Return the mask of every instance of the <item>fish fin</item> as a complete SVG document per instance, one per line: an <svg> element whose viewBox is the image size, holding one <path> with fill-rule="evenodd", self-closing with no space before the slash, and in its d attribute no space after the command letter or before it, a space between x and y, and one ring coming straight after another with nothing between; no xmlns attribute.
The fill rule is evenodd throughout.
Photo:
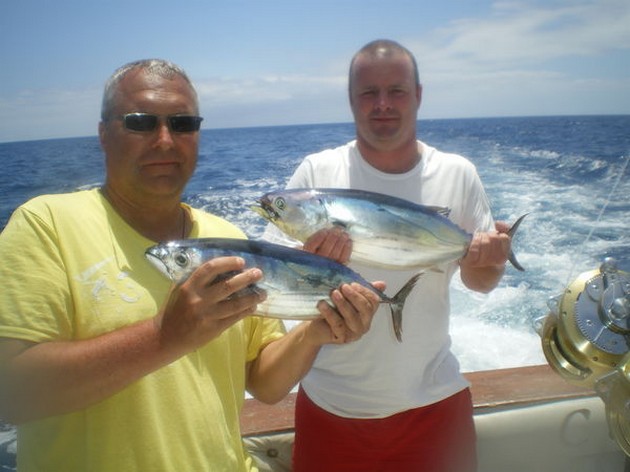
<svg viewBox="0 0 630 472"><path fill-rule="evenodd" d="M425 272L419 272L412 277L407 282L389 302L395 336L398 342L402 342L402 314L405 302L407 297L419 279Z"/></svg>
<svg viewBox="0 0 630 472"><path fill-rule="evenodd" d="M451 212L451 208L442 206L432 205L419 205L428 211L436 213L441 216L448 218ZM399 209L392 207L388 207L387 211L394 214L398 214L402 217L406 219L405 214L407 208ZM385 211L385 208L384 208L379 211Z"/></svg>
<svg viewBox="0 0 630 472"><path fill-rule="evenodd" d="M522 265L518 262L514 253L511 249L509 254L508 259L513 266L515 268L520 271L525 271L525 270Z"/></svg>
<svg viewBox="0 0 630 472"><path fill-rule="evenodd" d="M508 235L511 237L515 234L524 218L529 215L529 213L525 213L517 219L513 225L512 225L508 231Z"/></svg>
<svg viewBox="0 0 630 472"><path fill-rule="evenodd" d="M461 231L463 231L448 219L451 209L447 207L431 206L425 206L423 215L419 220L414 215L409 213L406 208L399 208L391 207L378 209L380 210L377 211L387 213L391 217L420 230L426 231L425 226L427 217L430 219L436 217L443 218L449 221L449 224L456 226Z"/></svg>
<svg viewBox="0 0 630 472"><path fill-rule="evenodd" d="M327 282L325 277L321 277L319 273L311 271L308 267L301 264L289 262L285 262L284 266L294 274L294 283L299 286L303 284L328 286L331 290L337 287L331 285Z"/></svg>
<svg viewBox="0 0 630 472"><path fill-rule="evenodd" d="M529 213L525 213L517 219L515 223L511 226L507 233L511 239L518 229L520 225L523 220ZM517 260L514 253L511 249L509 254L508 259L515 268L520 271L526 271Z"/></svg>
<svg viewBox="0 0 630 472"><path fill-rule="evenodd" d="M402 342L402 310L395 310L392 306L391 311L392 321L395 335L398 342Z"/></svg>
<svg viewBox="0 0 630 472"><path fill-rule="evenodd" d="M332 220L331 223L334 226L332 227L337 227L343 229L343 230L347 230L348 226L348 223L340 220Z"/></svg>
<svg viewBox="0 0 630 472"><path fill-rule="evenodd" d="M450 215L451 211L451 209L447 207L437 206L427 206L427 208L437 213L442 216L446 217L447 219Z"/></svg>

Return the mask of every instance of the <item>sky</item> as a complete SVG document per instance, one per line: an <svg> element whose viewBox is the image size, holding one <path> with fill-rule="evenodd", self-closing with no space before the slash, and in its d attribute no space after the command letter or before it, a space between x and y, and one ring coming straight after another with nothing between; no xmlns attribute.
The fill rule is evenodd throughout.
<svg viewBox="0 0 630 472"><path fill-rule="evenodd" d="M630 0L444 0L432 2L417 0L199 0L168 1L0 0L0 142L96 135L104 82L117 67L134 60L152 57L168 59L184 68L197 88L204 128L222 128L344 122L352 122L347 97L347 74L350 57L367 42L379 38L394 39L410 49L417 58L424 93L419 119L515 116L599 114L630 114Z"/></svg>

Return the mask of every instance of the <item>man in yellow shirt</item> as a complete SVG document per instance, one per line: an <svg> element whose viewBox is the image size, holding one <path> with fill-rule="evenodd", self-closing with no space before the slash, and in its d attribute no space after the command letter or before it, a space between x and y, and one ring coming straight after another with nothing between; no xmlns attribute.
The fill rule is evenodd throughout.
<svg viewBox="0 0 630 472"><path fill-rule="evenodd" d="M106 162L106 180L103 188L69 194L37 197L18 208L0 236L0 393L0 417L18 424L18 467L20 471L256 471L240 440L239 417L246 389L262 402L277 402L306 374L322 344L350 342L361 337L368 329L379 299L370 291L354 284L342 286L331 295L337 309L320 302L321 319L302 323L285 336L279 321L250 316L260 299L257 293L237 298L229 296L259 280L264 274L235 257L216 258L201 266L187 281L175 288L144 259L144 250L158 241L213 236L243 238L244 234L230 223L181 203L182 193L196 166L200 121L196 92L183 70L163 60L148 60L127 64L116 71L105 86L99 135ZM221 273L238 273L213 284Z"/></svg>

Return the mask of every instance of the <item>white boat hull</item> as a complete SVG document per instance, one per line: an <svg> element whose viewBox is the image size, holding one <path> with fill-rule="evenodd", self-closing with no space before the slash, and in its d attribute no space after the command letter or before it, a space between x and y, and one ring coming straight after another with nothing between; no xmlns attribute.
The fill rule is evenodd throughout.
<svg viewBox="0 0 630 472"><path fill-rule="evenodd" d="M627 457L609 434L604 402L593 391L568 384L546 365L474 373L467 375L471 383L475 412L474 416L478 440L477 445L480 472L622 472ZM291 470L291 454L293 442L293 412L295 398L293 394L279 404L272 406L263 405L254 400L247 400L243 414L242 425L246 447L259 464L261 472L287 472Z"/></svg>

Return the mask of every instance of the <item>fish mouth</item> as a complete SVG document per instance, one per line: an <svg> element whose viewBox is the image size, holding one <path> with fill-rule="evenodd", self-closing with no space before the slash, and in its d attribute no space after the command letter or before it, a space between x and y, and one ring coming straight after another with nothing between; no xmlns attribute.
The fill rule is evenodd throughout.
<svg viewBox="0 0 630 472"><path fill-rule="evenodd" d="M273 222L279 220L280 216L275 210L272 205L270 200L266 197L263 197L257 200L257 205L252 205L250 208L264 218L268 220Z"/></svg>
<svg viewBox="0 0 630 472"><path fill-rule="evenodd" d="M148 261L160 272L165 276L171 280L174 280L174 275L167 265L164 261L164 257L166 256L166 250L161 247L157 246L147 249L145 252L145 256Z"/></svg>

